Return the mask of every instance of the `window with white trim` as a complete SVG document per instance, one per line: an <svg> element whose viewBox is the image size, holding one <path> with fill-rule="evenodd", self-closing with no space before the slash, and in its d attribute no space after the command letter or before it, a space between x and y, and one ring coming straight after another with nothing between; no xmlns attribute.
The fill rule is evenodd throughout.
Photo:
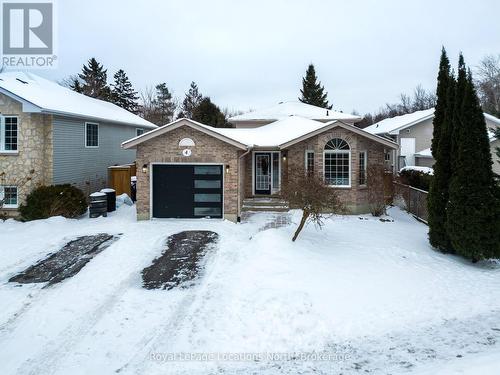
<svg viewBox="0 0 500 375"><path fill-rule="evenodd" d="M99 125L96 123L85 123L85 131L86 135L85 140L85 146L89 148L95 148L99 147Z"/></svg>
<svg viewBox="0 0 500 375"><path fill-rule="evenodd" d="M136 128L136 136L139 136L145 133L145 129L140 128Z"/></svg>
<svg viewBox="0 0 500 375"><path fill-rule="evenodd" d="M18 188L15 186L0 186L0 207L3 208L18 208Z"/></svg>
<svg viewBox="0 0 500 375"><path fill-rule="evenodd" d="M359 185L366 185L367 181L367 152L362 150L359 154Z"/></svg>
<svg viewBox="0 0 500 375"><path fill-rule="evenodd" d="M314 151L307 150L305 153L305 161L306 173L309 174L307 175L314 174Z"/></svg>
<svg viewBox="0 0 500 375"><path fill-rule="evenodd" d="M0 152L17 152L18 148L18 118L15 116L0 116Z"/></svg>
<svg viewBox="0 0 500 375"><path fill-rule="evenodd" d="M339 187L351 187L351 166L350 168L351 153L349 144L344 140L340 138L334 138L325 145L324 152L324 174L325 180L328 185Z"/></svg>

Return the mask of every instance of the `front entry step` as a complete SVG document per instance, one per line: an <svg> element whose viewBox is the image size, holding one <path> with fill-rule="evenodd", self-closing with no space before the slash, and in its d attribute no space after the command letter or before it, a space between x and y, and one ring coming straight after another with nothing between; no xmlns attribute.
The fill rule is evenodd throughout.
<svg viewBox="0 0 500 375"><path fill-rule="evenodd" d="M288 202L280 198L268 197L257 197L255 198L248 198L243 200L242 211L277 212L289 212L289 207Z"/></svg>

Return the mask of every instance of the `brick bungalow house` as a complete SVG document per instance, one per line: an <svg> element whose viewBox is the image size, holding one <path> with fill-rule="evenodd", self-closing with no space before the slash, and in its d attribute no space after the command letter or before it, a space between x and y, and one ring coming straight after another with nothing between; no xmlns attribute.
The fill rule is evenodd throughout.
<svg viewBox="0 0 500 375"><path fill-rule="evenodd" d="M136 149L138 171L137 176L137 203L138 219L163 218L224 218L236 222L241 216L245 199L279 196L281 182L285 181L289 170L318 171L324 176L327 183L337 190L342 200L351 211L357 213L368 212L367 167L371 165L383 166L385 152L398 148L396 143L353 126L359 117L320 108L297 102L287 102L268 109L230 118L235 128L215 128L187 119L180 119L122 143L124 149Z"/></svg>

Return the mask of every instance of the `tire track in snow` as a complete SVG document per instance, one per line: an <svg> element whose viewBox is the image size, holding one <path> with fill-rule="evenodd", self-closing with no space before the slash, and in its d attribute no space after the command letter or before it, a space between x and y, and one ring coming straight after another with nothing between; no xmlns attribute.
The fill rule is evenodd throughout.
<svg viewBox="0 0 500 375"><path fill-rule="evenodd" d="M217 262L217 254L222 236L218 232L219 236L219 240L212 248L208 249L202 264L202 272L197 279L196 284L185 290L187 294L177 302L178 306L170 315L168 323L156 330L152 336L144 337L137 345L140 349L123 365L114 372L118 373L124 372L129 370L137 374L141 374L148 373L147 369L150 367L149 356L153 351L156 344L164 337L174 338L185 321L196 302L204 298L204 292L209 284L209 280L211 276L215 271ZM214 263L207 267L211 261ZM206 272L209 267L210 271Z"/></svg>
<svg viewBox="0 0 500 375"><path fill-rule="evenodd" d="M79 324L71 324L66 328L60 332L43 347L42 352L33 358L28 359L19 366L17 374L52 374L57 371L56 366L64 359L74 346L84 339L86 335L100 320L105 315L114 308L116 304L131 287L136 285L135 281L138 276L138 268L133 267L125 276L119 284L107 291L107 296L96 302L96 307L85 312L78 318ZM142 241L140 245L155 251L161 242L158 238L164 238L160 236L151 237L149 245ZM107 252L109 255L110 250L117 250L116 246L120 248L126 243L127 238L124 237L122 242L116 242L111 245ZM138 259L138 263L142 265L142 259ZM139 248L135 254L141 254ZM119 256L118 253L112 256Z"/></svg>
<svg viewBox="0 0 500 375"><path fill-rule="evenodd" d="M67 353L80 341L86 336L84 335L91 330L107 312L111 310L116 303L125 293L133 283L133 281L137 276L135 270L113 290L109 292L107 297L100 303L98 307L91 312L87 312L78 319L80 324L74 325L70 325L44 346L43 352L34 358L26 360L20 367L18 373L23 374L37 375L42 374L53 374L57 369L56 367L59 361L65 358Z"/></svg>

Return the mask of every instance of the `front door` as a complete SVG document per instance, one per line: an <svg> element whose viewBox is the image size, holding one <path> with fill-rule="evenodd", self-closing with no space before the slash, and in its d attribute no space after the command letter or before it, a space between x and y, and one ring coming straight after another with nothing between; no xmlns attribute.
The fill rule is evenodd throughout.
<svg viewBox="0 0 500 375"><path fill-rule="evenodd" d="M260 194L271 195L271 153L255 153L255 171L254 169L255 177L255 194Z"/></svg>

